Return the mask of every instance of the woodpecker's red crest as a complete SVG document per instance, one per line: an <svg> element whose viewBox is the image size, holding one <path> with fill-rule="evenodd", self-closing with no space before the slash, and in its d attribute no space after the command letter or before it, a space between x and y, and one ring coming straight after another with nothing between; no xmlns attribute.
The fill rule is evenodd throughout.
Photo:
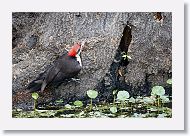
<svg viewBox="0 0 190 136"><path fill-rule="evenodd" d="M74 57L79 53L81 48L81 44L77 43L69 50L68 54L69 56Z"/></svg>

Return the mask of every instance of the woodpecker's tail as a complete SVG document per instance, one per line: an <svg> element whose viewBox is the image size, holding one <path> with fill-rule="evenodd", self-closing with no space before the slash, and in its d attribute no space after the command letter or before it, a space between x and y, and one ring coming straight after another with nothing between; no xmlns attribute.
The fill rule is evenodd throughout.
<svg viewBox="0 0 190 136"><path fill-rule="evenodd" d="M39 78L37 78L31 82L29 84L27 88L29 91L29 92L33 93L32 92L40 91L41 89L42 84L44 79L43 74L45 73L41 73L38 77Z"/></svg>

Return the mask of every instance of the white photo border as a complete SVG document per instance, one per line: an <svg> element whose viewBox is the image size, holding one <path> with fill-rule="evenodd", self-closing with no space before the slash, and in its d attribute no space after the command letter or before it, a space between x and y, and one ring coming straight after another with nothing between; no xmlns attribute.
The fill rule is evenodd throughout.
<svg viewBox="0 0 190 136"><path fill-rule="evenodd" d="M151 0L77 0L71 0L67 1L61 0L34 0L30 1L22 0L7 0L5 1L1 1L0 8L1 12L0 13L1 20L0 31L1 42L0 47L0 61L1 65L0 76L1 89L0 102L1 109L0 118L0 122L1 129L6 130L184 130L184 6L183 1L179 0L161 0L157 1ZM172 12L172 80L173 84L172 89L172 118L100 118L76 118L78 119L70 118L12 118L12 44L12 12L95 12L93 11L110 12Z"/></svg>

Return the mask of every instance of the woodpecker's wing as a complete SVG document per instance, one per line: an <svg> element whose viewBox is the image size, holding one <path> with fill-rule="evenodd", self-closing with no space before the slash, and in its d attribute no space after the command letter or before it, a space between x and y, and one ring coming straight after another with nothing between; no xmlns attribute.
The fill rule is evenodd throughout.
<svg viewBox="0 0 190 136"><path fill-rule="evenodd" d="M76 57L71 57L67 55L64 54L56 60L50 68L42 74L35 80L30 83L28 88L33 88L30 90L35 91L39 91L41 89L42 92L45 88L47 86L51 84L55 84L63 82L65 78L66 79L71 78L77 75L80 71L82 67L81 66L77 60Z"/></svg>
<svg viewBox="0 0 190 136"><path fill-rule="evenodd" d="M65 54L59 58L48 71L48 72L43 82L41 87L41 91L43 91L47 85L49 85L52 81L53 83L53 81L61 70L64 65L63 63L65 63L63 61L66 56Z"/></svg>
<svg viewBox="0 0 190 136"><path fill-rule="evenodd" d="M29 89L31 93L32 92L38 91L42 88L42 84L43 86L44 90L47 84L48 83L52 80L55 75L59 73L60 69L60 65L56 64L60 62L60 58L58 58L58 59L54 61L52 66L51 66L44 72L39 74L37 78L31 82L29 84L27 87L28 91ZM65 53L60 57L62 58L67 54ZM50 74L51 73L53 74Z"/></svg>

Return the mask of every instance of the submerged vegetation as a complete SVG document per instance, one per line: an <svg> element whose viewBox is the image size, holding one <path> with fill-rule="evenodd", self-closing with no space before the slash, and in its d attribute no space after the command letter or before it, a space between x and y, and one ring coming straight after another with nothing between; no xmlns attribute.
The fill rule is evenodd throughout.
<svg viewBox="0 0 190 136"><path fill-rule="evenodd" d="M170 118L172 117L171 100L172 97L165 94L165 89L161 86L154 86L153 88L152 86L151 96L145 96L147 97L139 96L135 98L130 96L130 94L125 90L117 91L119 90L114 90L113 93L113 103L109 103L97 104L93 103L93 100L98 96L98 92L95 90L89 90L87 91L87 95L90 99L90 103L86 105L84 105L82 101L78 100L65 105L61 109L57 110L41 110L37 109L36 105L38 97L39 97L37 93L32 93L32 97L34 100L34 111L22 111L22 109L14 109L13 112L13 117L18 118L126 118L130 117L139 118L147 118L151 117L158 118ZM170 79L166 82L171 85L172 84L172 80ZM56 103L63 103L63 100L57 100Z"/></svg>

